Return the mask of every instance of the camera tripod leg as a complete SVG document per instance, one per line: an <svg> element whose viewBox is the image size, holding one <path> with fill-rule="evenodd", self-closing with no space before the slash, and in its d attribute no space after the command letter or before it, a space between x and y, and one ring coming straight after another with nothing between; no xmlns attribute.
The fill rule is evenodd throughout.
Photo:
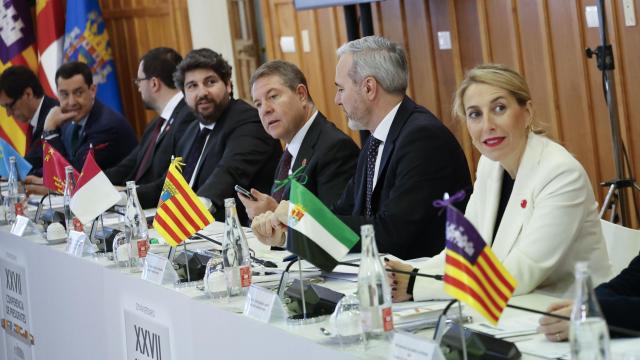
<svg viewBox="0 0 640 360"><path fill-rule="evenodd" d="M615 184L615 183L610 185L609 189L602 206L600 212L599 216L601 219L604 218L604 215L607 209L611 208L612 214L615 215L615 200L613 196L617 188Z"/></svg>

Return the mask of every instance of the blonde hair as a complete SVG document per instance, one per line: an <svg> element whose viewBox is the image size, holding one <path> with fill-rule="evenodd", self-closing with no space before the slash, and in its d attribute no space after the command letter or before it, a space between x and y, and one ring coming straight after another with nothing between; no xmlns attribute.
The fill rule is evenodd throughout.
<svg viewBox="0 0 640 360"><path fill-rule="evenodd" d="M497 64L485 64L479 65L468 71L464 79L459 86L455 94L452 107L452 116L462 119L466 119L465 107L463 103L463 97L470 86L474 84L484 84L496 87L504 90L513 96L518 104L524 107L531 99L530 91L526 80L517 72L503 65ZM529 130L537 134L544 134L545 130L538 125L534 117L528 126Z"/></svg>

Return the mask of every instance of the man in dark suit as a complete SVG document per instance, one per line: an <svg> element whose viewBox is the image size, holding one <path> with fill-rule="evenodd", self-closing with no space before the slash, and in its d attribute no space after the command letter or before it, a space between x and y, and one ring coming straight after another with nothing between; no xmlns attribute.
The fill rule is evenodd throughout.
<svg viewBox="0 0 640 360"><path fill-rule="evenodd" d="M123 116L106 106L96 99L96 90L91 71L87 64L80 62L70 62L62 65L56 72L55 76L60 107L54 107L44 123L43 137L64 156L76 170L81 170L91 145L93 146L96 160L101 169L107 169L117 164L133 150L137 144L137 139L131 126Z"/></svg>
<svg viewBox="0 0 640 360"><path fill-rule="evenodd" d="M359 149L351 138L338 129L317 110L309 93L306 78L296 65L283 61L275 60L264 64L257 69L250 81L254 104L258 110L263 127L273 138L286 142L286 147L275 174L275 182L270 196L255 189L250 189L255 201L243 196L239 196L250 218L268 211L274 211L280 200L288 200L290 184L285 181L292 174L323 202L330 205L337 201L355 170Z"/></svg>
<svg viewBox="0 0 640 360"><path fill-rule="evenodd" d="M390 253L401 258L414 258L435 255L443 249L445 234L445 215L432 205L433 201L442 198L445 192L451 194L471 187L469 170L463 151L452 133L429 111L413 102L405 93L407 86L408 70L405 52L399 45L381 37L370 36L347 43L339 49L335 80L337 91L335 101L344 111L352 128L368 130L372 133L361 151L355 175L347 185L341 198L333 207L334 213L358 234L362 224L373 224L379 251ZM273 217L271 230L255 233L259 238L270 239L281 236L282 224L286 224L288 206L286 202L280 204ZM259 224L253 228L266 229ZM359 252L359 244L354 250Z"/></svg>
<svg viewBox="0 0 640 360"><path fill-rule="evenodd" d="M610 281L600 284L595 290L596 297L600 305L604 317L608 325L636 331L640 331L640 285L640 254L631 261L629 265ZM568 321L548 316L544 316L539 320L540 324L538 331L545 334L548 340L556 342L567 340L569 336L570 326ZM573 300L562 300L550 305L547 311L558 315L570 317L573 307ZM612 330L612 336L629 336L629 334L623 334Z"/></svg>
<svg viewBox="0 0 640 360"><path fill-rule="evenodd" d="M150 50L141 58L136 79L134 80L146 108L155 111L158 115L147 127L142 136L140 144L125 158L117 165L104 172L114 185L124 185L128 181L135 181L137 186L137 194L142 208L151 208L157 205L161 189L171 158L175 153L176 144L188 126L195 121L195 115L184 101L182 92L176 88L172 78L178 64L182 61L182 57L173 49L161 47Z"/></svg>
<svg viewBox="0 0 640 360"><path fill-rule="evenodd" d="M17 121L24 124L28 124L27 137L27 144L25 154L25 158L32 166L29 175L42 176L42 148L41 135L46 116L53 107L58 105L56 100L45 95L42 87L36 75L28 67L22 66L12 66L4 71L0 76L0 104L6 111L8 115L13 117Z"/></svg>
<svg viewBox="0 0 640 360"><path fill-rule="evenodd" d="M231 77L231 67L221 55L209 49L197 49L191 51L178 66L174 78L176 85L184 91L186 103L197 113L199 122L195 122L187 128L183 137L178 143L177 153L181 155L184 161L183 176L198 196L211 200L212 204L211 210L221 221L224 216L224 199L236 196L234 189L236 184L246 188L254 188L262 192L269 191L273 182L273 175L282 151L280 143L269 136L263 129L256 110L244 101L233 99ZM247 224L247 217L243 207L238 206L238 214L241 222Z"/></svg>

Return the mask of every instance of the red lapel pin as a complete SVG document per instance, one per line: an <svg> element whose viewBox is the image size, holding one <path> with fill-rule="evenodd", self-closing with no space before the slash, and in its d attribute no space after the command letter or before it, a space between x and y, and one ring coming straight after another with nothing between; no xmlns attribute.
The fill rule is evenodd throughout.
<svg viewBox="0 0 640 360"><path fill-rule="evenodd" d="M525 209L527 205L527 201L526 199L522 199L520 204L523 209Z"/></svg>

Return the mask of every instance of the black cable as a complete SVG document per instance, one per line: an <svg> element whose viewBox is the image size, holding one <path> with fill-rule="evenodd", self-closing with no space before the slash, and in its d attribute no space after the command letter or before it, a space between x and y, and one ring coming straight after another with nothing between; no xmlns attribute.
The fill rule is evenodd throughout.
<svg viewBox="0 0 640 360"><path fill-rule="evenodd" d="M287 274L289 271L292 265L299 260L299 257L296 256L288 263L284 271L282 272L280 280L277 288L279 293L282 288L284 280L285 274Z"/></svg>
<svg viewBox="0 0 640 360"><path fill-rule="evenodd" d="M384 269L388 272L408 275L412 275L422 277L431 278L436 280L443 281L445 276L441 275L433 275L410 271L406 271L389 269ZM353 267L359 267L359 265L357 264L345 262L338 262L338 265L343 265Z"/></svg>
<svg viewBox="0 0 640 360"><path fill-rule="evenodd" d="M441 314L438 318L435 329L433 337L433 340L436 340L437 335L440 328L440 324L441 320L445 317L451 306L457 302L459 301L456 299L452 299L446 306Z"/></svg>

